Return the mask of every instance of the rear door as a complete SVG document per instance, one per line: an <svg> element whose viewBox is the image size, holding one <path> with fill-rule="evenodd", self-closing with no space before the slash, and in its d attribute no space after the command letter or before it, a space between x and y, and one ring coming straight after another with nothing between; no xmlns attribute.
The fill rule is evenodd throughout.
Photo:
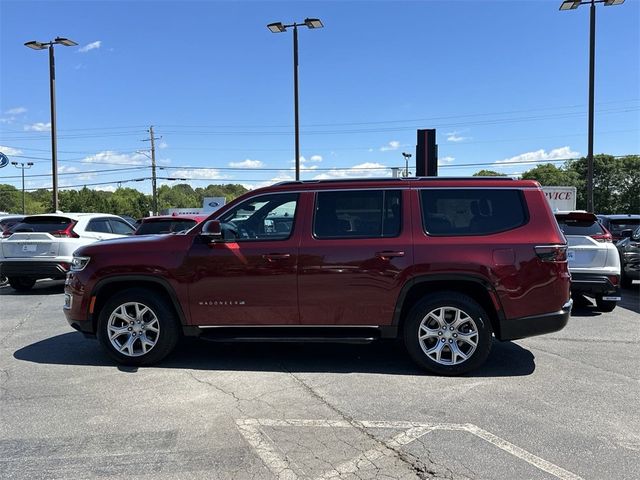
<svg viewBox="0 0 640 480"><path fill-rule="evenodd" d="M410 223L410 206L408 190L394 189L323 191L304 195L313 195L313 214L307 223L301 243L299 265L299 288L301 325L388 325L392 322L394 308L408 269L413 263L413 253Z"/></svg>

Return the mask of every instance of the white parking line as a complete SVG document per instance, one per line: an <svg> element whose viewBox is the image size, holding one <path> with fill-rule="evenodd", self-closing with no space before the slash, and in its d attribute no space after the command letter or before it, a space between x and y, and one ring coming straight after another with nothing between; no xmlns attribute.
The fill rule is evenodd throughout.
<svg viewBox="0 0 640 480"><path fill-rule="evenodd" d="M320 475L317 480L326 480L338 477L344 474L353 474L359 471L374 467L373 461L383 457L395 456L397 450L430 432L436 430L468 432L480 438L523 461L562 480L583 480L581 477L539 457L473 424L464 424L442 423L435 424L411 422L365 421L356 421L352 423L346 420L298 419L283 420L279 419L238 419L236 423L240 432L273 474L280 480L298 480L298 476L292 467L291 462L282 451L278 449L261 427L363 428L382 428L403 429L404 431L351 459Z"/></svg>

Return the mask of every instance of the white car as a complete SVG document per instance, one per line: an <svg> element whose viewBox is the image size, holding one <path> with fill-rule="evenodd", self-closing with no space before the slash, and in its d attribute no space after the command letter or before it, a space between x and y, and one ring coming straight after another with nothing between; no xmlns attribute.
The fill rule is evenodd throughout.
<svg viewBox="0 0 640 480"><path fill-rule="evenodd" d="M617 302L621 300L620 291L620 260L618 250L612 242L612 236L598 221L597 217L592 213L581 211L573 212L556 212L556 219L567 240L568 245L567 258L572 279L571 288L572 294L583 295L594 298L598 309L604 312L611 312L615 307Z"/></svg>
<svg viewBox="0 0 640 480"><path fill-rule="evenodd" d="M17 291L26 291L32 288L38 278L64 279L71 265L74 251L81 246L101 240L119 238L134 233L134 228L120 217L109 214L85 213L58 213L28 216L5 233L0 241L0 277L7 277L10 285Z"/></svg>

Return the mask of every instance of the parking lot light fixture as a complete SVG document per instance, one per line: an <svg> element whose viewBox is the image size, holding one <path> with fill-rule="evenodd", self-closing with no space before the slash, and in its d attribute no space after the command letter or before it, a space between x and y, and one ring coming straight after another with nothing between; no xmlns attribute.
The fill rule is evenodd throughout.
<svg viewBox="0 0 640 480"><path fill-rule="evenodd" d="M589 111L588 126L588 142L587 165L587 212L594 212L594 202L593 185L594 181L593 174L594 120L595 58L595 41L596 3L603 3L607 6L620 5L625 0L588 0L582 1L566 0L560 5L560 10L572 10L576 9L581 5L590 5L590 25L589 48L589 88L588 107Z"/></svg>
<svg viewBox="0 0 640 480"><path fill-rule="evenodd" d="M293 27L293 59L294 81L294 126L295 148L295 181L300 180L300 153L299 130L299 106L298 83L298 27L305 26L310 29L318 29L324 26L322 22L316 18L307 18L301 23L283 24L282 22L268 23L267 28L273 33L280 33L285 32L288 28Z"/></svg>
<svg viewBox="0 0 640 480"><path fill-rule="evenodd" d="M23 44L27 47L36 50L42 50L48 47L49 53L49 72L50 94L51 125L52 165L52 212L58 211L58 180L57 157L56 117L55 88L55 72L54 45L58 44L65 46L75 46L79 44L65 37L57 37L49 42L30 41Z"/></svg>

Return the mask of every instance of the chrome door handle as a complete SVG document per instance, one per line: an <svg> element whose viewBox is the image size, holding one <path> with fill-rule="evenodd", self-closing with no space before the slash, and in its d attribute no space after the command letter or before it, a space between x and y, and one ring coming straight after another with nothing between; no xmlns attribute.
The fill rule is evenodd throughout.
<svg viewBox="0 0 640 480"><path fill-rule="evenodd" d="M272 262L285 259L290 258L291 255L288 253L269 253L271 254L266 254L262 255L262 258L270 262Z"/></svg>
<svg viewBox="0 0 640 480"><path fill-rule="evenodd" d="M383 251L379 252L376 252L375 256L383 260L387 260L394 257L402 257L406 254L405 253L404 251Z"/></svg>

